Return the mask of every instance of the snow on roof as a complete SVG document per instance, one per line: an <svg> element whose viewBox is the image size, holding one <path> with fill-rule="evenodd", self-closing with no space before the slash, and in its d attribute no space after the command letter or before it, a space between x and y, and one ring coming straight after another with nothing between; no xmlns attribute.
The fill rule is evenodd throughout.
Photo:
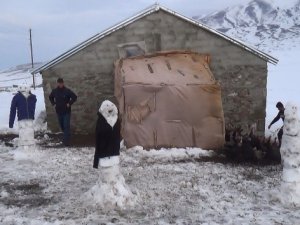
<svg viewBox="0 0 300 225"><path fill-rule="evenodd" d="M163 6L156 3L133 16L103 31L80 43L52 60L32 71L32 75L43 71L55 65L68 58L90 45L112 33L140 19L150 14L161 10L165 12L169 13L195 25L214 34L227 40L231 42L254 54L268 62L274 64L278 64L278 59L275 58L266 53L259 50L255 48L245 44L241 41L237 39L228 36L216 30L211 28L204 24L196 20L189 18Z"/></svg>

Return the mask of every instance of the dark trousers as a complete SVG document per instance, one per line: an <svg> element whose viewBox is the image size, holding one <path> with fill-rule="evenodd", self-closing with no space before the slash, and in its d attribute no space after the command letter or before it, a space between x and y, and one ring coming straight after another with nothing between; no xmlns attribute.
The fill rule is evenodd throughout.
<svg viewBox="0 0 300 225"><path fill-rule="evenodd" d="M283 133L283 126L279 131L277 135L278 137L279 143L280 148L281 146Z"/></svg>
<svg viewBox="0 0 300 225"><path fill-rule="evenodd" d="M67 114L57 114L58 120L60 126L62 131L63 131L63 144L65 145L69 145L70 143L70 122L71 114L69 113L65 113Z"/></svg>

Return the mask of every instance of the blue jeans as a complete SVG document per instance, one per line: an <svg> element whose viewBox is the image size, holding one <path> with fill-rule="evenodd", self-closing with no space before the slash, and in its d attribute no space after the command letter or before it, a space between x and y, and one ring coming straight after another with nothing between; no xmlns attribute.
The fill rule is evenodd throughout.
<svg viewBox="0 0 300 225"><path fill-rule="evenodd" d="M63 132L63 144L65 145L69 145L70 143L70 122L71 114L69 113L65 113L67 114L57 114L58 120L60 127Z"/></svg>

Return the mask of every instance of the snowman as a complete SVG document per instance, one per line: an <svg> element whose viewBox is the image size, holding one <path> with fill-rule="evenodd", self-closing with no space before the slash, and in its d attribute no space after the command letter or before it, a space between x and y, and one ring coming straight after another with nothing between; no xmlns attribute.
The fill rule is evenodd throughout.
<svg viewBox="0 0 300 225"><path fill-rule="evenodd" d="M293 104L287 103L285 111L285 119L284 123L282 145L280 151L282 159L283 169L281 188L281 192L282 194L281 198L284 203L291 203L295 205L300 205L300 122L298 114L298 107Z"/></svg>
<svg viewBox="0 0 300 225"><path fill-rule="evenodd" d="M88 193L99 205L108 208L115 208L113 207L123 208L134 205L134 196L125 182L125 180L120 170L119 162L121 134L120 133L120 122L118 118L118 109L112 102L105 100L101 105L98 114L98 119L96 129L96 144L93 167L96 168L100 167L100 175L97 183Z"/></svg>
<svg viewBox="0 0 300 225"><path fill-rule="evenodd" d="M18 119L19 135L19 139L18 143L19 149L30 149L35 147L34 130L34 121L36 104L37 100L35 95L31 93L29 86L19 86L17 94L13 98L11 104L9 120L9 128L13 128L16 115Z"/></svg>

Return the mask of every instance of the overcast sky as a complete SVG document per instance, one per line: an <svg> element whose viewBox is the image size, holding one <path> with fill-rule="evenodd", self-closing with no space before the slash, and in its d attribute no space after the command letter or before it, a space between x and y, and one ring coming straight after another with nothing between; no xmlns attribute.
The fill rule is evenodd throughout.
<svg viewBox="0 0 300 225"><path fill-rule="evenodd" d="M78 43L126 18L131 16L156 2L155 0L2 0L0 10L0 53L1 57L0 64L0 70L17 65L30 62L29 39L29 28L32 28L33 32L34 61L44 62L49 60L64 52ZM160 0L159 3L169 8L179 12L189 17L205 14L237 4L247 2L247 0L164 0Z"/></svg>

